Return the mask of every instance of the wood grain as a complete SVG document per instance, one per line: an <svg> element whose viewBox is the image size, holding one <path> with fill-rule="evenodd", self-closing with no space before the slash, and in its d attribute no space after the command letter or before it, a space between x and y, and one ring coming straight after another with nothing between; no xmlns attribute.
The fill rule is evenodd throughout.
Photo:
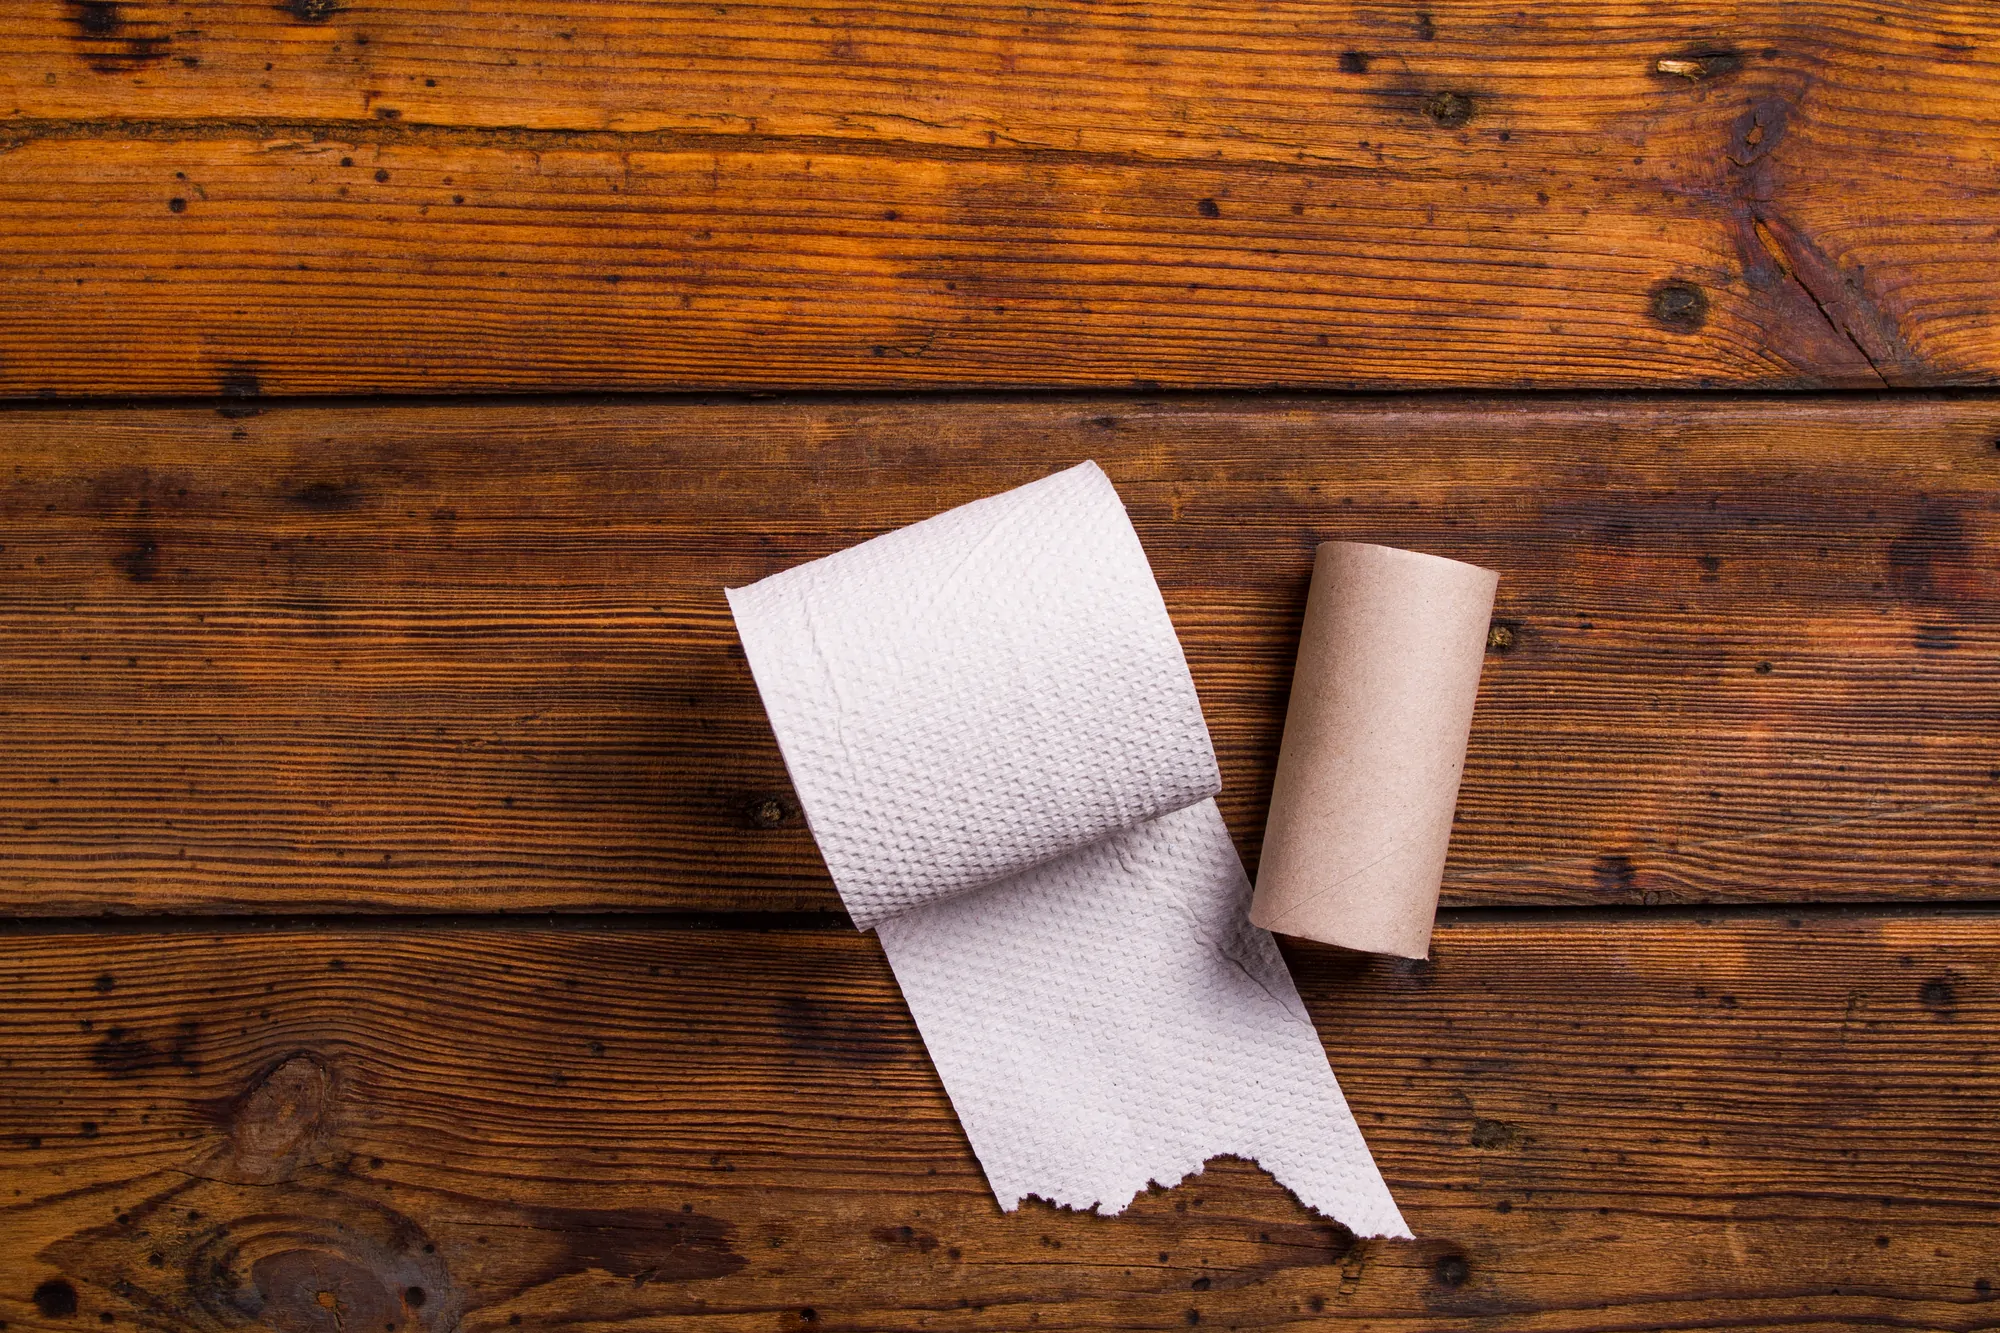
<svg viewBox="0 0 2000 1333"><path fill-rule="evenodd" d="M2000 361L1990 249L2000 232L2000 20L1973 3L1546 4L1453 0L1423 9L1213 0L1046 9L971 4L855 10L618 1L498 14L427 0L355 7L326 0L26 0L0 15L0 209L0 392L14 395L651 387L1128 386L1861 386L1993 383Z"/></svg>
<svg viewBox="0 0 2000 1333"><path fill-rule="evenodd" d="M1378 400L631 402L21 410L0 417L0 907L16 913L836 908L739 651L720 591L1092 456L1121 487L1183 636L1222 760L1225 814L1253 867L1313 545L1334 536L1381 541L1478 561L1504 575L1445 889L1448 905L1993 898L2000 869L2000 403L1983 397L1885 400Z"/></svg>
<svg viewBox="0 0 2000 1333"><path fill-rule="evenodd" d="M1303 950L1292 961L1346 1090L1419 1241L1362 1243L1305 1212L1254 1167L1226 1162L1115 1217L994 1206L873 939L852 934L414 927L28 936L0 941L8 993L0 1146L8 1194L0 1211L0 1313L16 1331L99 1323L183 1333L241 1327L322 1328L371 1329L670 1328L692 1320L723 1330L1273 1327L1350 1315L1395 1330L1860 1327L1971 1330L1995 1327L2000 1160L2000 947L1992 918L1843 915L1699 923L1447 923L1430 965ZM34 1293L77 1305L68 1321L39 1313Z"/></svg>

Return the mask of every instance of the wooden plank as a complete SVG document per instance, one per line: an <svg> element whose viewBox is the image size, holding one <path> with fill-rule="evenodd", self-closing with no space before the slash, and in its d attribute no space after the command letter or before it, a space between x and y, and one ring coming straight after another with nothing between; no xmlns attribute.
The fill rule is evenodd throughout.
<svg viewBox="0 0 2000 1333"><path fill-rule="evenodd" d="M1994 382L2000 351L1993 320L2000 133L1999 18L1973 4L1612 4L1454 0L1424 9L1211 0L1053 10L970 4L840 9L621 1L500 15L431 0L353 6L316 0L29 0L2 13L0 392L18 395L716 386L1081 385L1875 386Z"/></svg>
<svg viewBox="0 0 2000 1333"><path fill-rule="evenodd" d="M1707 0L1617 6L1601 0L1553 0L1525 14L1497 0L1443 0L1420 11L1367 4L1177 0L1142 6L1118 0L1072 11L902 0L840 10L777 3L605 0L548 11L470 12L448 0L302 1L296 6L249 0L109 0L110 10L82 11L57 0L22 0L0 16L8 56L0 81L10 119L40 121L302 118L450 127L684 132L979 148L1002 145L1079 152L1144 152L1157 158L1401 162L1494 140L1494 120L1579 136L1642 107L1656 114L1732 100L1746 88L1789 83L1836 115L1878 111L1925 133L1976 133L1991 110L1993 14L1983 5L1892 0L1863 12L1825 0L1719 6ZM1371 114L1384 125L1381 141L1356 145L1346 132ZM1425 109L1424 94L1456 89L1470 106ZM1662 71L1658 61L1693 55L1699 68ZM1897 77L1916 79L1901 100L1883 95Z"/></svg>
<svg viewBox="0 0 2000 1333"><path fill-rule="evenodd" d="M1486 563L1504 575L1445 892L1450 904L1993 898L2000 876L2000 401L1903 397L1889 401L1303 400L486 404L14 412L0 417L0 905L8 912L836 908L739 651L720 591L1091 456L1120 484L1184 638L1222 760L1225 814L1254 866L1312 546L1333 536L1385 541Z"/></svg>
<svg viewBox="0 0 2000 1333"><path fill-rule="evenodd" d="M1362 1243L1307 1213L1253 1166L1225 1162L1113 1219L1031 1205L1006 1217L989 1196L874 941L854 934L402 927L13 937L0 942L9 995L0 1136L8 1194L0 1222L0 1313L14 1330L60 1330L87 1322L189 1333L225 1329L667 1328L695 1318L722 1330L1278 1327L1344 1314L1395 1330L1695 1328L1990 1328L1997 1314L2000 1156L2000 940L1991 917L1818 916L1701 923L1648 921L1446 924L1429 966L1307 949L1293 963L1350 1100L1420 1240Z"/></svg>

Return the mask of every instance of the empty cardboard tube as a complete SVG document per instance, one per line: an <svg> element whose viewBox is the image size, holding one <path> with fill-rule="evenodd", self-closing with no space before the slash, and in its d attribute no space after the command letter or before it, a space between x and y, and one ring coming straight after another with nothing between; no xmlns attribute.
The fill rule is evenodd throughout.
<svg viewBox="0 0 2000 1333"><path fill-rule="evenodd" d="M1368 544L1329 541L1317 550L1251 912L1252 923L1272 931L1368 952L1422 959L1428 950L1498 579L1496 572L1445 558Z"/></svg>

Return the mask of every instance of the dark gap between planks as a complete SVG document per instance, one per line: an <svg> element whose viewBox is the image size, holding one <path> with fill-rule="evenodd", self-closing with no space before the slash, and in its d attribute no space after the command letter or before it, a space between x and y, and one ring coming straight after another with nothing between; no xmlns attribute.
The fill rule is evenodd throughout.
<svg viewBox="0 0 2000 1333"><path fill-rule="evenodd" d="M430 394L416 392L240 395L114 395L0 396L0 411L159 410L213 409L226 415L251 415L282 408L398 407L475 408L482 406L659 406L669 408L710 405L819 406L921 404L948 406L1031 402L1085 405L1104 402L1225 405L1232 401L1266 403L1417 404L1431 407L1493 402L1514 406L1552 406L1629 402L1636 406L1665 402L1802 406L1829 400L1849 404L2000 403L2000 389L1970 387L1765 389L1681 388L1534 389L1434 387L1399 390L1365 389L1304 382L1233 388L1170 388L972 385L868 389L776 389L696 387L635 390L499 390Z"/></svg>
<svg viewBox="0 0 2000 1333"><path fill-rule="evenodd" d="M59 935L120 935L284 932L306 930L378 931L438 930L553 931L748 931L766 933L853 932L853 924L842 911L712 911L411 913L375 912L348 914L125 914L83 917L0 917L0 937ZM1463 907L1439 909L1439 928L1516 923L1544 925L1626 923L1720 925L1743 921L1783 919L1799 923L1883 918L2000 918L2000 900L1866 904L1832 903L1636 906L1627 904ZM1300 948L1319 949L1323 946L1299 942Z"/></svg>

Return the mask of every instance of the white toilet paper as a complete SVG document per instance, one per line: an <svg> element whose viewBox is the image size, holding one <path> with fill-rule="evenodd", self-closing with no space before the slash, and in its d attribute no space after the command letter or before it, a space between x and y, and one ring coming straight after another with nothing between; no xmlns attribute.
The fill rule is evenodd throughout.
<svg viewBox="0 0 2000 1333"><path fill-rule="evenodd" d="M728 593L741 638L809 826L856 924L875 928L999 1203L1010 1211L1026 1196L1119 1213L1150 1182L1172 1185L1218 1154L1256 1159L1305 1203L1363 1235L1407 1236L1270 935L1247 924L1248 883L1212 799L1220 779L1192 680L1137 536L1107 478L1091 463L988 498Z"/></svg>

